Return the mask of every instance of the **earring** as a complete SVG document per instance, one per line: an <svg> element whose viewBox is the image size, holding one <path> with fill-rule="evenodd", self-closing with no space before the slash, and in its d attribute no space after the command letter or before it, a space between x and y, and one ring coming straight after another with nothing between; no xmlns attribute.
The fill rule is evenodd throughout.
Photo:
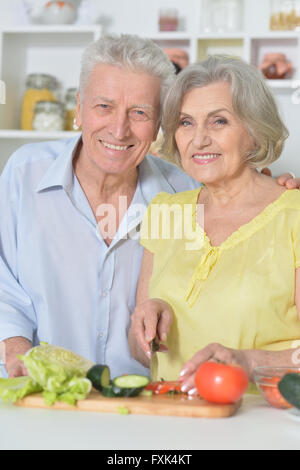
<svg viewBox="0 0 300 470"><path fill-rule="evenodd" d="M80 126L79 127L76 121L76 118L74 118L73 125L73 129L75 130L79 130Z"/></svg>

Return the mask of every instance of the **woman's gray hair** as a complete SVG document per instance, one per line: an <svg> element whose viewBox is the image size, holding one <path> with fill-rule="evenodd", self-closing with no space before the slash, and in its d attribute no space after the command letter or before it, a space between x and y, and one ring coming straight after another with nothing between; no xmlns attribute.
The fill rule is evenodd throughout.
<svg viewBox="0 0 300 470"><path fill-rule="evenodd" d="M134 35L122 34L124 35L107 35L88 45L83 54L81 61L80 86L79 89L81 100L84 100L84 93L89 81L91 75L96 65L103 63L119 67L126 68L132 71L141 71L161 79L161 109L167 92L175 78L175 68L163 50L151 40Z"/></svg>
<svg viewBox="0 0 300 470"><path fill-rule="evenodd" d="M246 156L246 163L253 168L268 166L280 156L285 141L289 134L279 115L275 99L260 71L253 66L248 64L241 59L225 55L214 55L199 63L187 67L177 76L176 80L170 89L165 101L163 111L162 126L164 134L164 142L162 146L162 152L171 157L175 163L180 164L180 158L175 139L175 133L179 125L181 108L185 95L193 89L202 87L219 82L228 82L231 87L233 109L244 124L254 141L255 146Z"/></svg>

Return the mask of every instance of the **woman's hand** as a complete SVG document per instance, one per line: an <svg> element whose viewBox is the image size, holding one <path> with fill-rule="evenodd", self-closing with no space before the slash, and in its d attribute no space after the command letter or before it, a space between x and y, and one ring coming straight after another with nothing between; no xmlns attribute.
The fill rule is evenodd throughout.
<svg viewBox="0 0 300 470"><path fill-rule="evenodd" d="M191 395L197 394L197 391L195 387L195 375L198 368L203 362L211 360L218 360L230 364L235 364L241 366L245 370L251 380L252 370L249 361L248 351L236 350L225 347L217 343L212 343L196 353L189 361L184 364L180 374L180 380L182 384L182 391L187 392Z"/></svg>
<svg viewBox="0 0 300 470"><path fill-rule="evenodd" d="M131 318L130 337L133 335L138 346L142 353L150 359L151 357L151 344L153 340L157 338L160 341L165 342L169 333L173 318L172 309L168 303L160 299L149 299L136 306ZM167 349L164 345L160 344L159 351L167 351ZM131 349L133 354L134 350L131 340ZM137 357L136 350L134 356Z"/></svg>

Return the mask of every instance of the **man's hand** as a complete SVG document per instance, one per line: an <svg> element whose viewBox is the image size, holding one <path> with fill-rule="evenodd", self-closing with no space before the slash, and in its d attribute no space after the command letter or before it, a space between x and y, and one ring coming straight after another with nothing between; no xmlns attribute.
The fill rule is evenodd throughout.
<svg viewBox="0 0 300 470"><path fill-rule="evenodd" d="M285 173L285 174L280 175L277 179L278 184L284 186L288 189L300 189L300 178L295 178L294 174L289 173ZM272 176L272 174L269 168L263 168L261 172L262 173L268 176Z"/></svg>
<svg viewBox="0 0 300 470"><path fill-rule="evenodd" d="M28 350L32 348L32 345L30 341L23 337L15 337L4 340L5 348L5 367L9 377L16 377L29 375L23 363L17 356L20 354L25 354Z"/></svg>

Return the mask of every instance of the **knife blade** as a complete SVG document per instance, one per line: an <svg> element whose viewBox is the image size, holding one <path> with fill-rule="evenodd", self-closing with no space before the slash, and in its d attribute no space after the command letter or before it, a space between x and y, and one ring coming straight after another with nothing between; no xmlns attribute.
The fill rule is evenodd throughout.
<svg viewBox="0 0 300 470"><path fill-rule="evenodd" d="M155 353L159 351L160 347L160 343L157 335L152 341L150 346L152 354L153 353Z"/></svg>

